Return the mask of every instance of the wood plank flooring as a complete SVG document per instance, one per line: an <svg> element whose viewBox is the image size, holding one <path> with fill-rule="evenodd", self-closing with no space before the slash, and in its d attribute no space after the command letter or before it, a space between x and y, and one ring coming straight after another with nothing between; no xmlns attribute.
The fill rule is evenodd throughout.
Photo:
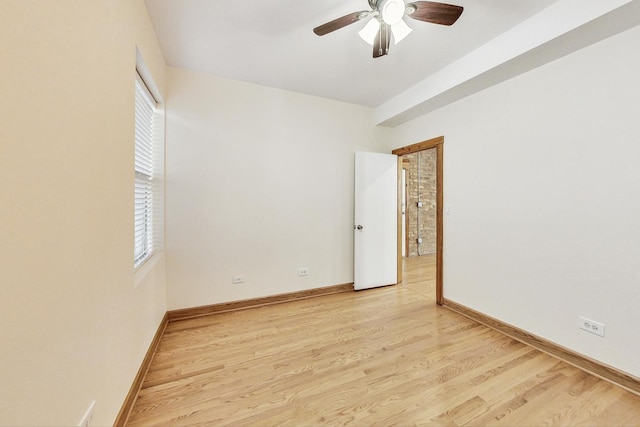
<svg viewBox="0 0 640 427"><path fill-rule="evenodd" d="M435 257L427 256L405 259L404 283L399 285L371 290L333 295L170 323L163 337L128 422L128 426L304 426L325 425L532 426L555 425L578 426L640 426L640 397L634 395L435 304Z"/></svg>

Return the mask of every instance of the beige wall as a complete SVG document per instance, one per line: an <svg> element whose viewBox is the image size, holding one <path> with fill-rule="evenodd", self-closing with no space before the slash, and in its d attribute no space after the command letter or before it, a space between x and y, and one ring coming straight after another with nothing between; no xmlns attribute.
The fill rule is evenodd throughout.
<svg viewBox="0 0 640 427"><path fill-rule="evenodd" d="M450 206L450 214L444 216L444 296L465 305L639 377L640 325L638 313L640 269L640 167L640 121L638 117L640 101L640 56L632 54L640 43L640 26L395 128L392 149L444 134L444 202ZM602 338L578 329L578 315L606 324L606 336Z"/></svg>
<svg viewBox="0 0 640 427"><path fill-rule="evenodd" d="M134 82L137 45L160 89L164 87L165 65L142 0L1 0L0 9L0 317L2 324L0 332L0 425L77 425L92 400L96 401L94 425L112 424L165 310L164 258L161 253L143 275L135 278L132 266L133 238L133 176Z"/></svg>
<svg viewBox="0 0 640 427"><path fill-rule="evenodd" d="M174 309L244 299L353 282L353 222L354 154L355 150L384 151L387 141L381 141L387 130L372 126L372 109L320 98L223 79L188 71L169 68L170 91L167 114L167 267L169 308ZM244 275L245 284L231 284L234 275ZM298 278L299 267L308 267L310 275Z"/></svg>

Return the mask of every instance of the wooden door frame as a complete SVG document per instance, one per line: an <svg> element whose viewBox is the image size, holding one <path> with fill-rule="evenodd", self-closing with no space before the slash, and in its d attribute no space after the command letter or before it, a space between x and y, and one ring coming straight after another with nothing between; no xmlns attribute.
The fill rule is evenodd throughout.
<svg viewBox="0 0 640 427"><path fill-rule="evenodd" d="M442 306L444 302L443 287L443 216L444 212L443 201L443 154L444 136L439 136L428 140L393 150L392 153L398 156L398 190L402 184L401 172L402 168L402 156L429 149L436 148L436 303ZM402 282L402 248L401 235L399 232L398 243L397 258L398 268L398 283ZM401 195L399 191L398 202L398 230L400 233L402 227L401 212Z"/></svg>

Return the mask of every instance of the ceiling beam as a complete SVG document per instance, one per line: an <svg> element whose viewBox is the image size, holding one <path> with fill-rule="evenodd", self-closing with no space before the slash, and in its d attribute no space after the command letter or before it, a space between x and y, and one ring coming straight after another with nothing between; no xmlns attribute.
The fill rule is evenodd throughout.
<svg viewBox="0 0 640 427"><path fill-rule="evenodd" d="M376 125L394 127L506 80L512 78L640 24L640 0L561 0L429 77L377 107L375 111Z"/></svg>

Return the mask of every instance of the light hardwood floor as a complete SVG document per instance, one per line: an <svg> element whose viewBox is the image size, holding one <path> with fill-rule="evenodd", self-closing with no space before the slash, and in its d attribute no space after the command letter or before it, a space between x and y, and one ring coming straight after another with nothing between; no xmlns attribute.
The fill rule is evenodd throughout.
<svg viewBox="0 0 640 427"><path fill-rule="evenodd" d="M182 425L295 426L331 425L528 426L557 425L586 426L640 426L640 397L592 376L435 304L434 256L405 260L404 282L397 286L334 295L169 323L128 422L129 426L151 425L174 426Z"/></svg>

